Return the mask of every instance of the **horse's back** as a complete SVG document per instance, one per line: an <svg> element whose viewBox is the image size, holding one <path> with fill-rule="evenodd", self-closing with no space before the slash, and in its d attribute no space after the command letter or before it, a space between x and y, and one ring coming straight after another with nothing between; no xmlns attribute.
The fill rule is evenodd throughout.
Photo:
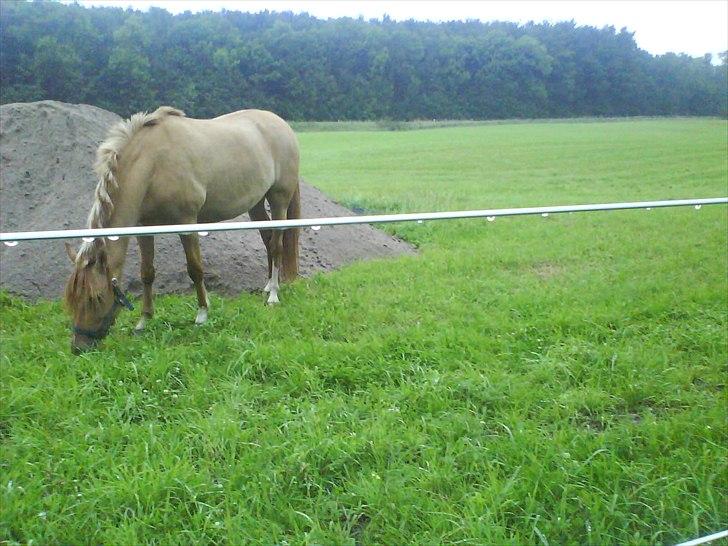
<svg viewBox="0 0 728 546"><path fill-rule="evenodd" d="M169 117L150 130L139 144L149 164L154 164L154 176L150 183L146 209L152 214L155 207L165 210L178 210L177 206L168 206L173 201L190 203L185 209L196 209L196 221L217 221L232 218L246 212L263 198L270 189L277 185L287 188L298 182L299 151L295 135L286 122L273 113L260 110L242 110L211 119L198 119L182 117Z"/></svg>
<svg viewBox="0 0 728 546"><path fill-rule="evenodd" d="M266 134L274 135L276 133L284 134L290 137L293 133L289 125L281 117L270 111L255 109L244 109L219 116L205 121L210 121L221 124L252 123L266 132Z"/></svg>
<svg viewBox="0 0 728 546"><path fill-rule="evenodd" d="M298 170L299 154L298 142L292 129L281 117L269 111L253 109L246 109L226 114L210 120L226 127L253 125L271 148L271 152L279 162L295 163L296 175Z"/></svg>

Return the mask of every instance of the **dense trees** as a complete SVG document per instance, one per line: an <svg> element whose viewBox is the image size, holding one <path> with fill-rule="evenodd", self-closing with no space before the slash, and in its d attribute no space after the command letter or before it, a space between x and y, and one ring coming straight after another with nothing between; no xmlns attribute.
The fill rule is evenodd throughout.
<svg viewBox="0 0 728 546"><path fill-rule="evenodd" d="M457 118L486 119L497 118L648 115L726 115L728 75L725 57L721 66L711 66L710 56L699 58L670 54L655 57L638 48L631 33L613 28L577 27L573 22L519 25L501 22L484 24L476 21L439 23L382 21L345 18L325 21L307 15L229 12L176 15L154 7L145 13L117 8L88 8L44 2L2 2L0 10L0 99L3 103L49 99L95 104L124 115L166 103L184 109L191 116L206 117L245 107L267 108L293 120Z"/></svg>

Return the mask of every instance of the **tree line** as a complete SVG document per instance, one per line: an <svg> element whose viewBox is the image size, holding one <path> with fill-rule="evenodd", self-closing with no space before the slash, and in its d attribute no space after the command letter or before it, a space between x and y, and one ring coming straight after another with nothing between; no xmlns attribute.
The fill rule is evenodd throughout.
<svg viewBox="0 0 728 546"><path fill-rule="evenodd" d="M342 18L324 21L306 14L264 12L253 14L233 11L173 14L155 7L143 12L128 9L17 1L0 3L0 102L5 103L48 99L91 104L125 115L168 103L195 117L208 117L243 108L267 108L291 120L329 120L498 119L589 116L727 115L728 60L723 53L721 66L712 66L710 54L698 58L670 53L656 57L637 47L633 34L623 29L578 26L573 22L524 24L470 21L442 23Z"/></svg>

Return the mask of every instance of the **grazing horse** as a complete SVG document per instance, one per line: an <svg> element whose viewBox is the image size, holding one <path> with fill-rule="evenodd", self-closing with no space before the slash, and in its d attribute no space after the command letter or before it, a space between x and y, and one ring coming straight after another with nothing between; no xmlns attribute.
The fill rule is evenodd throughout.
<svg viewBox="0 0 728 546"><path fill-rule="evenodd" d="M270 220L265 204L267 200L273 221L300 217L299 152L296 137L287 123L273 113L257 110L243 110L207 120L187 118L180 110L164 106L151 113L138 113L112 127L106 139L98 148L95 171L99 179L88 221L88 228L111 228L129 226L219 222L248 212L253 221ZM129 238L99 238L82 244L77 253L66 243L66 249L75 267L66 285L65 300L74 321L73 349L75 353L92 347L107 334L121 306L131 307L118 285L125 259ZM298 275L298 229L260 231L268 256L267 304L278 303L279 280L290 281ZM196 289L198 308L195 324L207 321L209 301L204 282L198 234L181 234L181 239L187 262L187 269ZM143 292L142 314L134 332L143 330L147 320L153 316L154 236L138 236Z"/></svg>

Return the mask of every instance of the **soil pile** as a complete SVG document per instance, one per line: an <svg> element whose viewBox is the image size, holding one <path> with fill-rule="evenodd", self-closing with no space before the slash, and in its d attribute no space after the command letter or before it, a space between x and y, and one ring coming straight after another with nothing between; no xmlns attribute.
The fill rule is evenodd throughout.
<svg viewBox="0 0 728 546"><path fill-rule="evenodd" d="M105 137L109 127L120 119L116 114L88 105L75 105L51 101L0 105L0 232L84 228L96 182L92 167L96 149ZM369 226L358 225L302 230L300 241L301 274L307 276L317 271L334 269L361 259L389 257L414 252L411 246ZM201 240L207 287L214 292L233 296L243 290L259 290L265 283L268 268L265 249L257 231L212 233ZM59 298L72 267L60 241L23 242L11 248L0 245L0 288L32 300ZM156 293L182 293L191 291L192 284L187 275L183 249L176 235L164 235L155 237ZM302 217L350 216L352 212L329 199L316 189L304 182L301 189ZM125 268L125 282L133 292L140 292L141 284L138 279L139 263L136 241L132 239ZM248 220L246 215L235 220Z"/></svg>

